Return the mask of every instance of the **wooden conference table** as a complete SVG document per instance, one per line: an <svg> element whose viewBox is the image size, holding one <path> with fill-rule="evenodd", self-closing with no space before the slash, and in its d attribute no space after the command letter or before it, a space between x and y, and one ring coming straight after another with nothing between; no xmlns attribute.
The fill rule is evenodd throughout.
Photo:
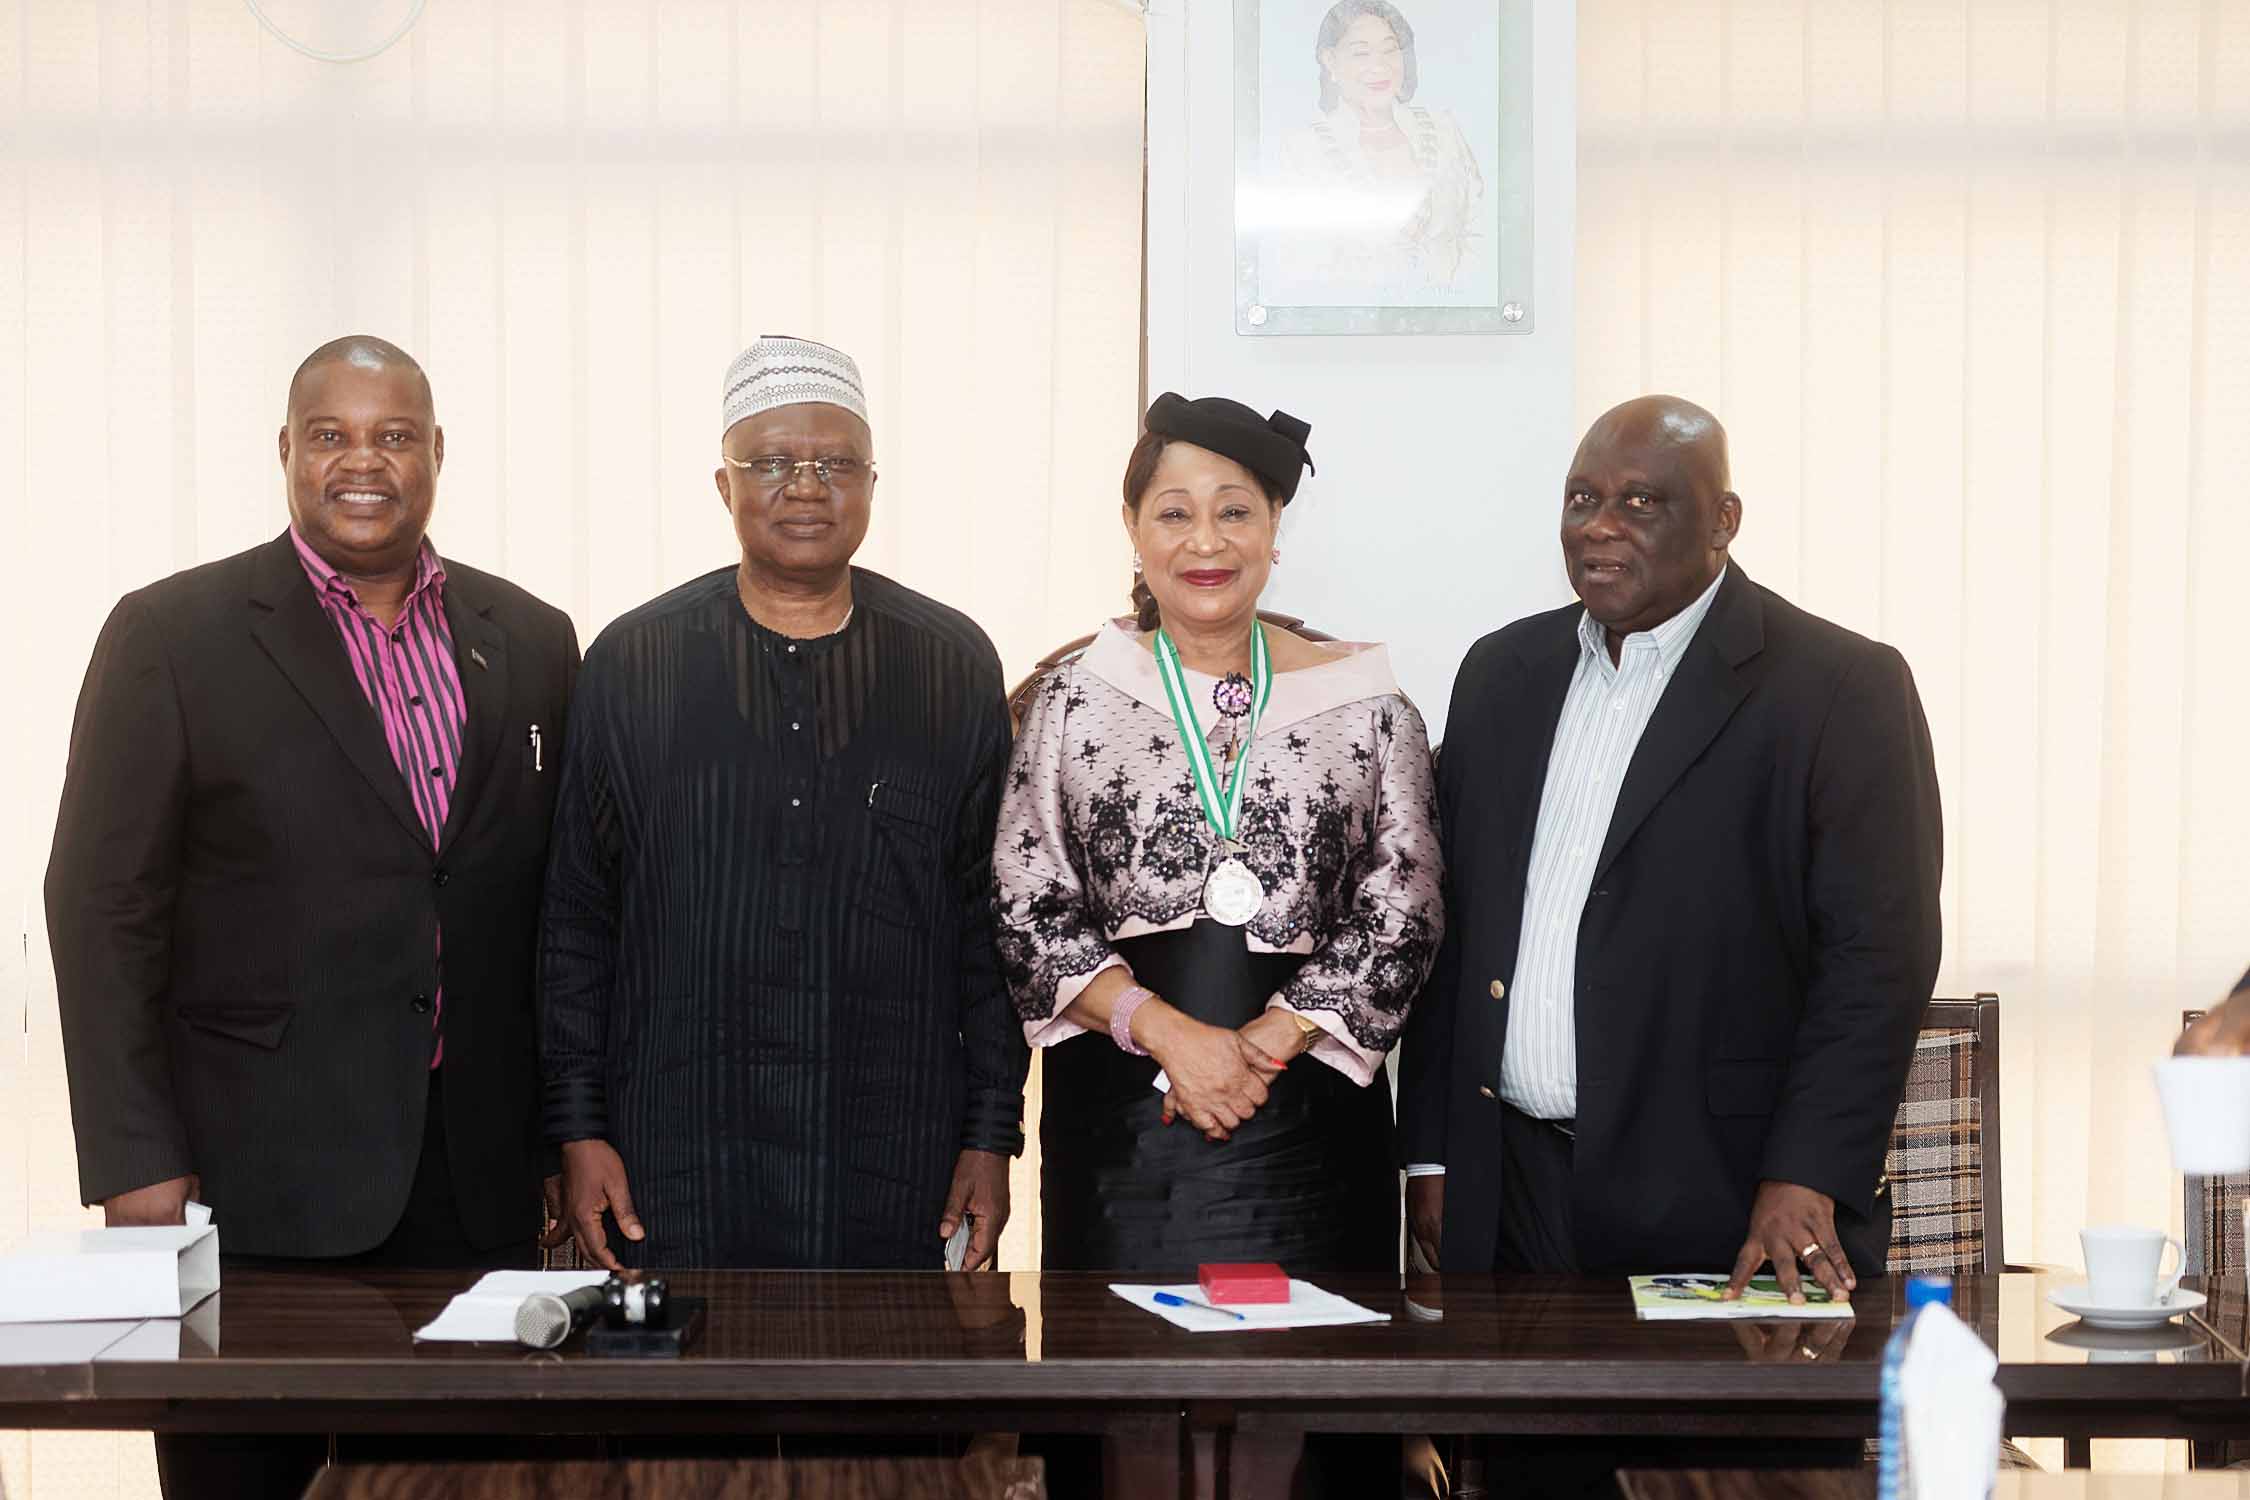
<svg viewBox="0 0 2250 1500"><path fill-rule="evenodd" d="M118 1327L69 1347L0 1327L0 1428L591 1434L1083 1432L1161 1459L1233 1434L1294 1429L1373 1432L1837 1436L1873 1434L1880 1354L1903 1288L1879 1282L1862 1295L1854 1323L1636 1323L1622 1279L1330 1277L1322 1285L1392 1316L1388 1324L1261 1333L1185 1333L1129 1306L1089 1274L674 1273L674 1293L710 1299L704 1334L684 1359L610 1360L497 1345L414 1345L411 1335L472 1279L454 1274L242 1271L185 1321ZM2045 1303L2046 1276L2014 1275L1960 1281L1955 1306L1999 1351L2011 1436L2250 1436L2241 1350L2250 1346L2250 1308L2240 1279L2210 1286L2209 1329L2177 1324L2154 1336L2093 1334Z"/></svg>

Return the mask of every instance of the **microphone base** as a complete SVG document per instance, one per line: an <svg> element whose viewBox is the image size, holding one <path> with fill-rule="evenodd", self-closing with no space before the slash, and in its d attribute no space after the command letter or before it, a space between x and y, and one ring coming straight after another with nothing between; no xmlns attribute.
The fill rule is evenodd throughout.
<svg viewBox="0 0 2250 1500"><path fill-rule="evenodd" d="M670 1297L666 1326L629 1325L619 1328L597 1322L585 1331L585 1350L589 1356L607 1358L656 1359L679 1357L698 1337L704 1320L706 1299L699 1297Z"/></svg>

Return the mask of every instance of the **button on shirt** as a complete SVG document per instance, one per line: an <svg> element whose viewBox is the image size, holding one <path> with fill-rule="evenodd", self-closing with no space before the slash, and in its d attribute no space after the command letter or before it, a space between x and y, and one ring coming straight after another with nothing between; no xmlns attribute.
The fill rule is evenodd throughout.
<svg viewBox="0 0 2250 1500"><path fill-rule="evenodd" d="M330 567L292 527L290 536L326 617L338 633L359 688L377 715L391 756L433 852L437 850L458 776L466 709L450 628L443 606L444 566L426 541L418 557L414 584L397 619L387 631L365 607L346 578ZM431 1003L415 996L414 1010L430 1009L434 1034L442 1018L444 996L441 982ZM432 1069L442 1062L443 1040L440 1032L433 1038ZM442 870L433 877L440 886L446 881Z"/></svg>
<svg viewBox="0 0 2250 1500"><path fill-rule="evenodd" d="M1671 676L1691 644L1725 577L1725 570L1693 604L1652 630L1626 636L1614 665L1607 651L1604 628L1587 614L1579 626L1580 656L1557 724L1529 861L1516 967L1508 986L1510 1009L1500 1073L1500 1098L1525 1113L1545 1119L1572 1120L1577 1114L1577 1065L1575 1045L1575 984L1580 922L1626 772Z"/></svg>

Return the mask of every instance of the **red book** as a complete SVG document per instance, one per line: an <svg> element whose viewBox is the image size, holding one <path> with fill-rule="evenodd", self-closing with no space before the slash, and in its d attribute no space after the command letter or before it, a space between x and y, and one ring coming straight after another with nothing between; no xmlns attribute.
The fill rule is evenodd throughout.
<svg viewBox="0 0 2250 1500"><path fill-rule="evenodd" d="M1271 1263L1234 1263L1230 1264L1204 1264L1199 1267L1199 1281L1206 1299L1214 1305L1283 1304L1290 1301L1290 1281L1279 1265Z"/></svg>

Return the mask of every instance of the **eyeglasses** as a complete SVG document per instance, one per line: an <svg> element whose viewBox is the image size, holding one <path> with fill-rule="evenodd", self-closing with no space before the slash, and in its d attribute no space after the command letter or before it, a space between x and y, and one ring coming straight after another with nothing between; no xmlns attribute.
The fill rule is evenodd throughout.
<svg viewBox="0 0 2250 1500"><path fill-rule="evenodd" d="M749 473L755 479L772 487L792 483L803 470L810 469L821 484L834 488L850 488L875 476L876 464L847 457L827 457L799 460L783 455L764 455L741 459L722 454L723 461L729 466Z"/></svg>

